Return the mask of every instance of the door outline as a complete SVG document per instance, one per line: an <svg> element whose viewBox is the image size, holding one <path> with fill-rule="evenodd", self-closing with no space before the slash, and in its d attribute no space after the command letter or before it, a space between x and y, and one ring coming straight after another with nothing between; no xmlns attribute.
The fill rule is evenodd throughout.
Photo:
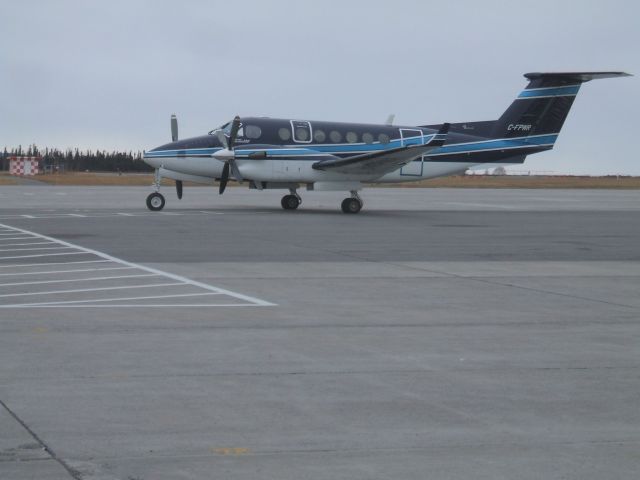
<svg viewBox="0 0 640 480"><path fill-rule="evenodd" d="M424 132L419 129L400 129L400 139L401 146L418 144L421 145L424 143ZM400 175L405 176L422 177L424 164L424 156L421 156L419 160L417 159L403 166L400 170ZM404 138L417 137L416 133L418 133L420 138L406 142Z"/></svg>
<svg viewBox="0 0 640 480"><path fill-rule="evenodd" d="M291 127L292 133L292 138L295 143L311 143L313 139L313 133L311 123L308 121L290 120ZM308 127L309 135L309 140L298 140L296 137L296 126L303 126L300 124L304 124Z"/></svg>

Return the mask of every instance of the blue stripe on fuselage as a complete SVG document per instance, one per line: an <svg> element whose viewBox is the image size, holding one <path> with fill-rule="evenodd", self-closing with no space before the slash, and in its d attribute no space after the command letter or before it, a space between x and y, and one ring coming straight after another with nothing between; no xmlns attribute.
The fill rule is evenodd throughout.
<svg viewBox="0 0 640 480"><path fill-rule="evenodd" d="M265 149L250 149L236 148L236 154L240 157L245 157L252 153L265 151L268 156L287 157L301 159L317 160L321 154L338 155L346 155L356 153L364 153L373 152L396 148L401 145L401 139L396 139L387 144L376 143L372 144L332 145L316 145L312 148L302 148L295 146L285 146L281 148ZM536 136L507 139L496 139L465 143L446 145L436 148L425 156L437 156L450 154L473 153L491 150L522 148L553 145L559 134L548 134ZM194 156L209 157L220 149L219 147L206 148L152 151L145 153L145 158L158 158L182 156ZM411 139L404 139L405 143ZM431 135L424 138L430 139Z"/></svg>

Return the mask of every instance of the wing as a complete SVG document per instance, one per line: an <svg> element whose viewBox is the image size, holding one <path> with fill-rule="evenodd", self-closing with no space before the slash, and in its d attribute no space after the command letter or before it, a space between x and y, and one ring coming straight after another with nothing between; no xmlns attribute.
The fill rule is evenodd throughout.
<svg viewBox="0 0 640 480"><path fill-rule="evenodd" d="M328 159L314 163L311 167L317 170L330 171L348 174L371 174L382 175L394 171L412 161L424 155L428 152L441 146L445 143L450 124L445 123L440 129L427 143L420 145L408 145L401 147L343 158Z"/></svg>

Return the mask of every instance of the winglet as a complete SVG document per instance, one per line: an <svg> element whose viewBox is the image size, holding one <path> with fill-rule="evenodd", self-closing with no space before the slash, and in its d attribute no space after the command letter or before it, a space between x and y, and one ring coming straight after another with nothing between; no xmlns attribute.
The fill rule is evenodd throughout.
<svg viewBox="0 0 640 480"><path fill-rule="evenodd" d="M443 145L446 141L450 127L450 123L444 123L439 130L428 143L427 145L435 147L439 147Z"/></svg>

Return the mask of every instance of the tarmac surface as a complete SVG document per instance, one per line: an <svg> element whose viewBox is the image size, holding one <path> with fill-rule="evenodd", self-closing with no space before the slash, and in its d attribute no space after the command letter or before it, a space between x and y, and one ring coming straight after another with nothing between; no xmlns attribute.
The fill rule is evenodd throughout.
<svg viewBox="0 0 640 480"><path fill-rule="evenodd" d="M340 213L341 192L301 192L304 204L294 213L279 209L281 192L258 192L230 187L221 198L213 188L187 188L182 202L166 187L167 208L156 214L143 207L148 188L0 186L0 479L47 479L409 479L440 478L509 479L636 479L640 468L640 191L568 190L365 189L365 207L358 216Z"/></svg>

